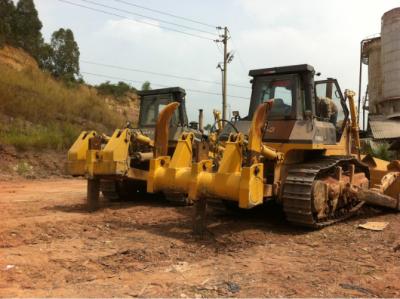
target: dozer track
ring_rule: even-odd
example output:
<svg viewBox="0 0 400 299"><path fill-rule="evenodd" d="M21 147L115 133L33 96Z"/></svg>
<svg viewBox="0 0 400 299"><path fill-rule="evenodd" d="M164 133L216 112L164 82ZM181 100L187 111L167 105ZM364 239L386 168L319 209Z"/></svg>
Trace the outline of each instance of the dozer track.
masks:
<svg viewBox="0 0 400 299"><path fill-rule="evenodd" d="M332 215L325 219L317 219L315 211L313 211L313 198L312 191L314 181L320 177L332 171L337 166L342 166L346 164L354 164L359 170L364 171L369 177L368 168L352 157L346 156L330 156L297 165L288 170L288 175L283 185L282 198L283 208L286 215L286 219L293 224L313 228L321 228L343 220L351 216L364 204L360 201L354 202L338 210Z"/></svg>

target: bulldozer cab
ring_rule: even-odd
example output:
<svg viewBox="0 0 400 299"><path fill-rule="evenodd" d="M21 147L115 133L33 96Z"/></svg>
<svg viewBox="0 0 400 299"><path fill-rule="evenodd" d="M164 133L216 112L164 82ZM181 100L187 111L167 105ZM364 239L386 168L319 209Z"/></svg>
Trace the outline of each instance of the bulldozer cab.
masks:
<svg viewBox="0 0 400 299"><path fill-rule="evenodd" d="M161 110L167 105L173 102L179 102L180 104L179 108L175 112L171 120L170 127L183 127L188 125L188 120L186 112L185 103L185 98L186 94L185 90L179 87L174 87L170 88L166 88L138 92L141 99L140 107L139 120L139 128L142 129L151 128L155 128L158 116Z"/></svg>
<svg viewBox="0 0 400 299"><path fill-rule="evenodd" d="M294 142L333 144L340 140L349 114L343 95L336 79L329 78L321 81L314 81L314 67L306 65L299 65L253 70L248 74L253 77L252 84L252 93L248 116L244 120L250 120L259 105L273 99L273 105L268 117L269 121L263 140L274 142ZM309 131L307 124L312 121L316 130Z"/></svg>

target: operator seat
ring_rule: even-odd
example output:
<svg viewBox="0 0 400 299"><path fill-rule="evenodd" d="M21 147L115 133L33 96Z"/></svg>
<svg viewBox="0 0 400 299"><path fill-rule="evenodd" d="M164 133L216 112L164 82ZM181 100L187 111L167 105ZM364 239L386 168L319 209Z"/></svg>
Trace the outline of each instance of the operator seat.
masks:
<svg viewBox="0 0 400 299"><path fill-rule="evenodd" d="M284 103L283 99L279 98L274 98L272 107L271 112L272 115L285 115L289 113L291 108L291 106Z"/></svg>

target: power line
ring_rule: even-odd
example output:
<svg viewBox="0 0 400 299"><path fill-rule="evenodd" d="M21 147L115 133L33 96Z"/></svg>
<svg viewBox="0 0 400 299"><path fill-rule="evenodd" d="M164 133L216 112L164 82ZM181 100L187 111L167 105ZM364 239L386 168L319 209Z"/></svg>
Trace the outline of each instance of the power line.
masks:
<svg viewBox="0 0 400 299"><path fill-rule="evenodd" d="M81 60L82 63L100 66L110 68L124 70L128 71L144 73L149 74L161 76L173 78L186 80L200 82L214 84L221 85L221 83L219 82L188 77L181 76L169 74L150 71L143 70L139 69L125 67L101 63L84 60ZM234 87L250 89L250 87L242 85L231 83L233 84L227 84Z"/></svg>
<svg viewBox="0 0 400 299"><path fill-rule="evenodd" d="M236 43L235 43L229 30L228 28L229 35L232 43L232 44L236 50L235 49L235 53L236 53L239 60L241 66L244 72L244 73L248 72L248 68L245 65L242 59L237 46L236 47Z"/></svg>
<svg viewBox="0 0 400 299"><path fill-rule="evenodd" d="M224 55L223 51L224 50L220 48L219 44L219 40L216 40L214 41L218 51L221 55ZM218 31L218 35L220 36L219 29Z"/></svg>
<svg viewBox="0 0 400 299"><path fill-rule="evenodd" d="M248 72L248 68L245 65L242 59L238 49L236 45L236 44L232 38L232 35L231 38L232 43L236 49L236 53L238 57L240 64L242 68L245 73Z"/></svg>
<svg viewBox="0 0 400 299"><path fill-rule="evenodd" d="M183 20L190 22L191 22L206 26L213 28L215 28L218 26L215 26L202 22L189 18L184 17L176 15L158 10L135 4L126 1L120 0L116 0L114 1L118 2L131 6L140 8L146 10L154 12L165 15Z"/></svg>
<svg viewBox="0 0 400 299"><path fill-rule="evenodd" d="M161 26L159 25L123 15L84 5L66 0L57 0L74 6L83 8L104 14L118 17L124 19L130 19L138 23L142 23L151 26L166 30L171 31L189 36L195 37L216 42L217 40L204 36L175 29L175 28ZM81 0L84 2L89 3L103 7L116 10L122 12L139 16L167 23L171 25L198 31L213 35L215 33L212 33L195 28L162 20L156 18L145 16L128 11L105 5L99 4L89 0ZM125 1L119 0L114 1L122 3L129 5L138 7L174 17L178 18L183 19L214 28L218 29L220 28L211 25L175 15L170 14L141 6L136 5ZM133 82L139 82L132 80L91 73L86 72L86 74L94 76L100 76L105 78L109 78L128 81ZM198 90L187 90L189 91L208 94L215 95L221 95L223 94L209 92ZM188 80L202 81L205 82L208 80L201 80L193 78L185 77ZM229 84L232 86L247 88L247 87L234 84ZM233 96L228 97L236 98L249 99L245 97ZM160 84L155 84L155 85L167 87L167 86ZM211 83L215 84L216 82L209 81L206 83ZM178 77L180 76L175 76L167 75L170 77ZM227 54L224 54L224 59L226 59ZM227 36L226 31L224 36ZM227 29L225 26L225 32ZM147 72L146 70L141 72ZM180 79L184 78L184 77L180 77Z"/></svg>
<svg viewBox="0 0 400 299"><path fill-rule="evenodd" d="M110 9L129 14L156 21L164 23L170 25L181 27L189 30L196 31L208 34L215 36L215 33L213 32L208 31L180 24L172 22L149 16L140 14L130 11L122 9L117 8L112 6L102 4L89 0L80 0L82 1L94 5Z"/></svg>
<svg viewBox="0 0 400 299"><path fill-rule="evenodd" d="M191 27L184 25L171 22L159 19L154 17L138 14L130 11L124 10L114 7L102 4L89 0L81 0L81 1L102 7L130 14L157 21L166 23L167 24L184 28L190 30L208 34L211 35L217 34L212 32L196 28ZM154 26L168 30L172 30L172 31L181 33L205 39L211 40L215 42L217 39L212 39L197 35L170 28L159 26L155 24L150 23L133 19L134 21L143 23L149 25ZM70 1L64 0L58 0L69 4L85 8L104 13L109 14L123 18L127 17L123 16L94 8L93 7L89 7L75 3L71 3ZM221 55L221 50L219 49L217 44L217 48Z"/></svg>
<svg viewBox="0 0 400 299"><path fill-rule="evenodd" d="M202 39L213 41L214 41L214 39L207 37L187 32L167 27L162 26L155 24L136 19L110 12L95 8L76 3L68 1L69 0L57 0L59 1L71 5L79 7L98 12L108 15L115 16L123 19L127 19L127 18L136 22L145 24L151 26L166 30L171 31L189 36L196 37Z"/></svg>
<svg viewBox="0 0 400 299"><path fill-rule="evenodd" d="M129 82L142 84L143 83L142 81L134 80L123 78L106 75L93 73L89 72L80 72L83 74L94 76L98 77L111 79L124 81ZM185 88L186 91L192 91L190 92L200 93L204 94L221 96L221 94L219 93L210 92L201 90L191 89L187 89ZM244 99L249 100L249 98L240 96L228 95L229 97L233 98ZM165 87L171 87L163 84L154 83L150 83L156 86Z"/></svg>

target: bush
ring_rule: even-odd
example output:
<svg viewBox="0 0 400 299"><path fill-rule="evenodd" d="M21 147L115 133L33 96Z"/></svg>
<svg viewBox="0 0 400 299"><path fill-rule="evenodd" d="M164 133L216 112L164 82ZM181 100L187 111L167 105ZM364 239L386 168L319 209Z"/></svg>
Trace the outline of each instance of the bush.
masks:
<svg viewBox="0 0 400 299"><path fill-rule="evenodd" d="M28 162L24 161L19 161L16 165L14 169L18 174L22 176L26 176L30 173L32 172L33 168Z"/></svg>
<svg viewBox="0 0 400 299"><path fill-rule="evenodd" d="M106 82L101 84L97 86L96 87L100 94L107 95L111 95L117 98L117 99L122 97L127 94L125 93L132 92L136 92L136 89L128 84L121 81L116 84L109 83L111 82L109 81Z"/></svg>
<svg viewBox="0 0 400 299"><path fill-rule="evenodd" d="M395 156L393 152L389 150L390 144L386 142L376 143L378 142L365 142L362 147L361 152L364 154L368 154L374 157L384 160L389 161L393 160Z"/></svg>
<svg viewBox="0 0 400 299"><path fill-rule="evenodd" d="M64 150L69 148L81 131L78 127L74 127L67 123L49 123L48 126L38 125L31 125L27 126L22 120L16 120L7 125L7 127L2 129L0 133L0 142L6 144L13 145L19 150L28 150L33 149L38 150L47 149Z"/></svg>

